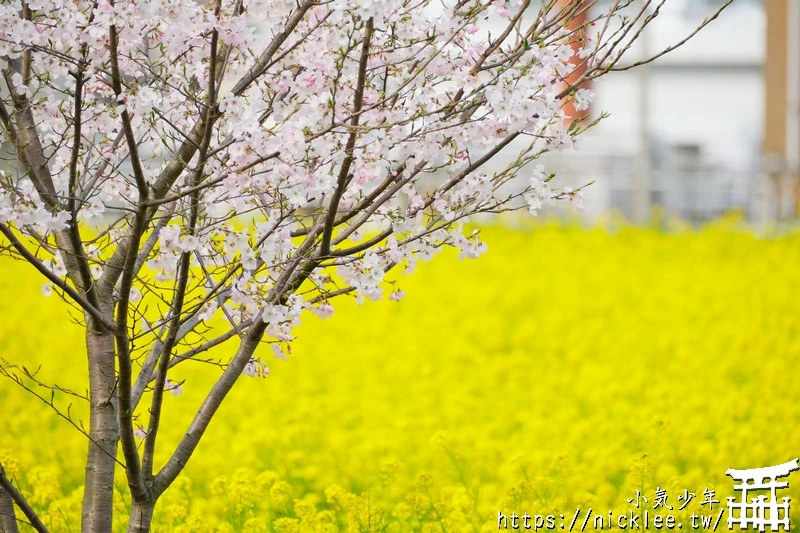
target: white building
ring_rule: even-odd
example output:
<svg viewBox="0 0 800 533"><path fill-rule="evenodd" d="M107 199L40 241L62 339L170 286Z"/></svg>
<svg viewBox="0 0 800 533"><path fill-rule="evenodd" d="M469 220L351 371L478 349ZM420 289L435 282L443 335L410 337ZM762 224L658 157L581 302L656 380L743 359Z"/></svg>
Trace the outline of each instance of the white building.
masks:
<svg viewBox="0 0 800 533"><path fill-rule="evenodd" d="M592 113L607 112L611 115L583 137L579 151L551 156L547 165L559 171L558 183L578 185L596 179L585 191L586 215L592 218L613 208L633 218L644 218L645 202L662 205L668 213L694 220L704 220L735 208L743 209L750 218L761 219L767 209L768 187L761 173L761 145L763 134L764 83L762 74L765 52L765 17L762 3L755 0L737 0L714 21L681 47L645 67L607 74L592 87L597 93ZM720 5L719 0L670 0L630 54L629 63L645 54L651 55L684 38Z"/></svg>

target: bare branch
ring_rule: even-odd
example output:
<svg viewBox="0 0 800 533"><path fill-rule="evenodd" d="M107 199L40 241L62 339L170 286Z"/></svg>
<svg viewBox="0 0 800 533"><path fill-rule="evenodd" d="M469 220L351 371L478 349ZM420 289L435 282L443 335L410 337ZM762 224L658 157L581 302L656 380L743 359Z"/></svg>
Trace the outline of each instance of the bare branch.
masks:
<svg viewBox="0 0 800 533"><path fill-rule="evenodd" d="M706 18L689 34L686 37L675 43L666 47L665 49L658 53L645 59L620 67L615 66L606 70L611 71L623 71L652 62L666 54L682 46L697 34L701 30L717 18L722 12L726 8L734 1L732 0L726 0L726 2L717 9L711 16Z"/></svg>
<svg viewBox="0 0 800 533"><path fill-rule="evenodd" d="M51 271L34 255L27 249L6 224L0 224L0 232L9 240L16 251L27 261L51 282L65 293L92 317L97 323L110 332L116 332L116 326L96 308L89 303L85 298L63 280L57 276Z"/></svg>
<svg viewBox="0 0 800 533"><path fill-rule="evenodd" d="M48 529L44 525L38 516L20 492L16 488L7 477L3 466L0 463L0 486L5 493L9 495L23 513L28 520L31 526L39 533L48 533Z"/></svg>

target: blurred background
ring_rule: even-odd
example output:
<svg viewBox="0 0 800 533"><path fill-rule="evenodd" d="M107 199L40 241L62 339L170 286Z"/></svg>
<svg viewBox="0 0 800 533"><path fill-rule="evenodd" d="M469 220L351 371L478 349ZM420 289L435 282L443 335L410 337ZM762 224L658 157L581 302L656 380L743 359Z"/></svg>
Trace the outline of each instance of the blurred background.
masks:
<svg viewBox="0 0 800 533"><path fill-rule="evenodd" d="M628 71L609 73L591 87L597 95L588 114L593 118L606 111L611 115L583 136L578 150L548 156L547 168L558 172L558 183L578 186L596 180L585 192L585 215L590 221L612 209L635 221L648 221L656 204L668 215L699 223L736 209L754 224L790 221L797 217L800 192L798 173L800 151L800 0L734 0L721 16L683 46L648 65ZM686 36L722 4L722 0L671 0L628 56L628 63L657 53Z"/></svg>

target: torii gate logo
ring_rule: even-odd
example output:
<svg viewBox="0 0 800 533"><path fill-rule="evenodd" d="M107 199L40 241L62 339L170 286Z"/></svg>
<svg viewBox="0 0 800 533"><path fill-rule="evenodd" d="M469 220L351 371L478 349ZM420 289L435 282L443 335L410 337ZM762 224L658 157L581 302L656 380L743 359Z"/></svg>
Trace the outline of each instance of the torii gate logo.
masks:
<svg viewBox="0 0 800 533"><path fill-rule="evenodd" d="M789 517L790 497L782 497L782 503L778 502L776 493L778 489L785 489L789 485L787 481L778 481L778 479L786 477L792 472L799 469L798 458L788 462L774 466L743 470L729 469L725 473L739 483L734 485L734 489L741 492L741 500L737 501L735 497L728 497L728 528L733 529L735 525L739 525L739 529L748 530L752 524L754 530L764 532L767 526L774 532L779 531L781 527L788 532L790 528ZM763 494L758 494L765 491L769 491L769 499Z"/></svg>

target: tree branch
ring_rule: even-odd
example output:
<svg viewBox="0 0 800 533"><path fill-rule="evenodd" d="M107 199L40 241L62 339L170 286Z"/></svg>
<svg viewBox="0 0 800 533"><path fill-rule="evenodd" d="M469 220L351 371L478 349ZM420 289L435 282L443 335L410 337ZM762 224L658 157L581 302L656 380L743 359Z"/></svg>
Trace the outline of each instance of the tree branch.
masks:
<svg viewBox="0 0 800 533"><path fill-rule="evenodd" d="M48 533L48 530L41 520L20 492L16 488L7 477L2 464L0 464L0 487L7 493L22 512L36 531L40 533Z"/></svg>
<svg viewBox="0 0 800 533"><path fill-rule="evenodd" d="M70 218L67 222L67 231L83 289L89 302L96 308L100 307L88 259L85 252L77 218L78 210L76 202L77 186L77 165L80 154L82 122L82 97L84 78L83 67L75 75L75 87L73 121L73 146L71 152L69 166L68 207Z"/></svg>
<svg viewBox="0 0 800 533"><path fill-rule="evenodd" d="M251 84L266 71L272 58L277 51L303 19L308 10L317 3L315 0L305 0L299 5L297 10L293 14L287 21L284 30L279 33L274 38L247 73L237 83L232 90L233 95L239 96L244 93Z"/></svg>
<svg viewBox="0 0 800 533"><path fill-rule="evenodd" d="M116 332L116 326L96 308L89 303L86 299L67 283L52 272L32 253L27 249L8 226L4 224L0 224L0 232L8 239L19 254L51 282L64 292L93 318L97 323L110 332Z"/></svg>
<svg viewBox="0 0 800 533"><path fill-rule="evenodd" d="M351 131L345 149L345 157L338 176L337 186L331 199L327 214L320 247L320 254L326 256L330 254L331 239L339 203L346 187L350 168L354 160L354 150L357 137L357 127L359 122L366 82L366 73L370 42L373 32L373 19L371 16L366 22L360 59L357 83L354 96L353 109L353 116L350 123Z"/></svg>
<svg viewBox="0 0 800 533"><path fill-rule="evenodd" d="M255 317L255 322L242 337L236 353L201 405L188 429L170 458L154 479L154 490L159 493L166 489L184 468L200 441L214 415L250 360L265 332L268 324L259 317ZM272 288L270 298L272 303L285 303L289 295L293 293L311 273L318 264L316 259L304 258L310 252L318 233L312 232L297 249L295 257Z"/></svg>
<svg viewBox="0 0 800 533"><path fill-rule="evenodd" d="M143 451L143 473L146 479L152 480L153 462L163 403L163 396L169 362L179 333L180 321L188 285L191 252L183 251L180 257L177 278L177 284L170 312L171 318L167 337L160 357L150 409L150 419ZM218 32L215 28L212 33L209 67L206 109L206 123L211 124L214 120L214 114L217 106L216 99L217 55ZM200 152L200 162L195 170L191 187L196 187L202 180L211 138L211 128L206 128ZM199 210L199 190L193 190L190 199L190 209L188 229L189 236L195 234ZM218 18L222 3L218 0L215 3L215 16Z"/></svg>

